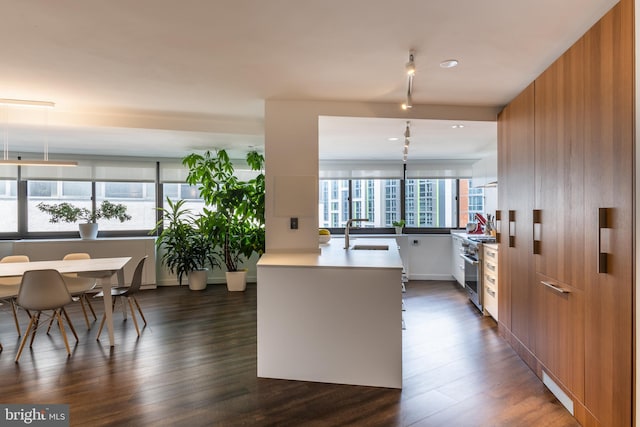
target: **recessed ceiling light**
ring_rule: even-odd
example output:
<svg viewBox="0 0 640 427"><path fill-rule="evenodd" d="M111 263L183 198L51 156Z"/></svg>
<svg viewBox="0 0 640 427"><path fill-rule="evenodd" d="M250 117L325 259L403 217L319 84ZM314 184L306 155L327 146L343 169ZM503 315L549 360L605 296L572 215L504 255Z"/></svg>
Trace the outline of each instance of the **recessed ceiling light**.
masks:
<svg viewBox="0 0 640 427"><path fill-rule="evenodd" d="M459 129L464 128L464 125L460 124L457 124L450 126L454 129Z"/></svg>
<svg viewBox="0 0 640 427"><path fill-rule="evenodd" d="M451 59L440 62L440 66L442 68L451 68L456 67L459 63L459 61L455 59Z"/></svg>
<svg viewBox="0 0 640 427"><path fill-rule="evenodd" d="M397 137L390 137L389 136L388 141L397 141L400 139Z"/></svg>

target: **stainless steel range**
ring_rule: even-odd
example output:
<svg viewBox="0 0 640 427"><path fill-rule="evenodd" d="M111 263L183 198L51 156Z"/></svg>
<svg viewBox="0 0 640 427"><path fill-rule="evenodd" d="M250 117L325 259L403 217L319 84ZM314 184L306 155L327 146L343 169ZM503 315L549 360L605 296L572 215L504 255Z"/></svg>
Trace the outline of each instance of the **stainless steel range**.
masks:
<svg viewBox="0 0 640 427"><path fill-rule="evenodd" d="M482 297L483 293L482 280L482 243L495 243L495 237L484 235L471 235L464 240L463 245L464 250L461 256L464 260L465 282L465 286L468 292L470 301L483 313L483 304Z"/></svg>

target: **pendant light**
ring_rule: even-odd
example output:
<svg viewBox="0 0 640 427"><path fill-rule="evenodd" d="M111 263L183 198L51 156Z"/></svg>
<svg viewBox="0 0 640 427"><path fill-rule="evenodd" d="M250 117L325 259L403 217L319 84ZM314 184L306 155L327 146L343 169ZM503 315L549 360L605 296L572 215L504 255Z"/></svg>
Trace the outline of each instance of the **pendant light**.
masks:
<svg viewBox="0 0 640 427"><path fill-rule="evenodd" d="M3 146L3 157L0 161L0 165L35 166L57 166L68 167L77 166L78 163L74 161L53 161L49 159L48 135L45 135L44 151L43 156L43 160L22 160L19 156L17 160L9 160L9 109L12 107L18 107L42 109L47 110L46 115L46 125L48 125L48 110L52 109L56 106L53 102L29 100L7 99L0 99L0 106L2 107L4 119Z"/></svg>
<svg viewBox="0 0 640 427"><path fill-rule="evenodd" d="M405 68L407 76L407 86L406 101L401 106L402 110L407 110L412 108L412 101L413 79L416 72L416 68L414 58L414 52L410 50L409 55L409 61L406 63Z"/></svg>

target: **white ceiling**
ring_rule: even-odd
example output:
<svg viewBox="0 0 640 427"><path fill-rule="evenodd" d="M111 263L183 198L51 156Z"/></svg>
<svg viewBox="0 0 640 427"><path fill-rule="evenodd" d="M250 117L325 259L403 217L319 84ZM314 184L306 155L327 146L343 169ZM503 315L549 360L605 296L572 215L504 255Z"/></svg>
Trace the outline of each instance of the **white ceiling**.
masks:
<svg viewBox="0 0 640 427"><path fill-rule="evenodd" d="M11 151L42 152L43 138L48 139L50 152L89 154L179 157L193 150L223 147L239 153L263 144L263 112L265 99L403 102L406 89L404 70L409 50L414 48L417 70L413 91L413 104L473 106L501 106L507 103L617 2L613 0L480 0L374 0L135 0L88 1L67 0L1 0L0 51L0 98L54 101L57 107L43 120L21 123L11 109L4 123ZM389 156L397 151L386 138L404 133L404 120L326 119L321 140L322 157ZM412 121L411 156L446 158L475 157L495 139L495 124L474 122L454 133L448 121ZM439 62L452 58L461 61L457 69L440 69Z"/></svg>

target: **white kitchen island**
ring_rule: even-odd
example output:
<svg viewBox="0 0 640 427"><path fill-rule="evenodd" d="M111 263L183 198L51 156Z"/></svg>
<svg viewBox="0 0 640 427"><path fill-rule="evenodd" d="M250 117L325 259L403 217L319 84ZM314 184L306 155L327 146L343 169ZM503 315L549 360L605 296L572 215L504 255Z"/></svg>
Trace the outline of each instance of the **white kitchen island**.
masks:
<svg viewBox="0 0 640 427"><path fill-rule="evenodd" d="M387 245L389 250L345 250L343 239L332 239L330 243L321 246L321 253L265 253L257 264L257 373L259 377L396 388L402 388L402 301L401 286L402 264L395 239L359 239L351 237L351 245Z"/></svg>

